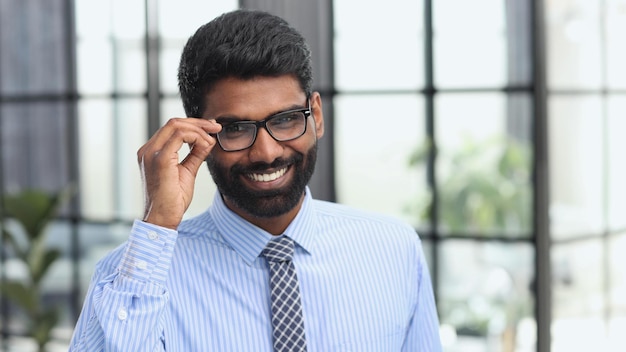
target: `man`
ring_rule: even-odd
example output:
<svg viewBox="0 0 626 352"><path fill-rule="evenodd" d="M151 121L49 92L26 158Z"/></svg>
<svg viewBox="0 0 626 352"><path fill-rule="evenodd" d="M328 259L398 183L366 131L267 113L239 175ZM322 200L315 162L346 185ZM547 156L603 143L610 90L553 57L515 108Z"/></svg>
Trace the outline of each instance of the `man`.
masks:
<svg viewBox="0 0 626 352"><path fill-rule="evenodd" d="M221 16L200 28L189 40L184 49L179 68L179 85L186 113L191 118L171 119L137 152L147 200L143 220L135 222L128 241L99 262L71 343L71 351L320 351L440 351L438 323L430 279L419 238L411 227L395 220L312 199L307 185L315 166L317 141L325 131L320 93L313 92L310 52L301 35L280 18L261 12L239 10ZM205 159L219 191L205 214L180 222L191 201L196 174ZM178 153L183 144L191 145L190 153L180 163ZM296 252L286 259L275 260L274 253Z"/></svg>

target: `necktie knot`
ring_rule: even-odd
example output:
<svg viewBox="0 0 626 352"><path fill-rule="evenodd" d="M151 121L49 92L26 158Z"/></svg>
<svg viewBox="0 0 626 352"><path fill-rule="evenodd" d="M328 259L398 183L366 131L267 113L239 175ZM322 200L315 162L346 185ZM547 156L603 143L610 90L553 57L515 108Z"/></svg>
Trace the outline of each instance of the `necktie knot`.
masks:
<svg viewBox="0 0 626 352"><path fill-rule="evenodd" d="M294 251L294 244L293 240L285 236L281 236L281 237L270 240L263 251L262 254L268 261L273 262L278 262L278 263L292 260L293 255Z"/></svg>

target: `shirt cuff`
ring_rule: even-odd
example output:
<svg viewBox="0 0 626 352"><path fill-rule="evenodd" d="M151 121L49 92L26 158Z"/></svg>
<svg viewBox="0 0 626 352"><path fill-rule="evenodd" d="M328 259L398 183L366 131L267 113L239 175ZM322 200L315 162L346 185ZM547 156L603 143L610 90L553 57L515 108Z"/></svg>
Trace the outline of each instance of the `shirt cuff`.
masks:
<svg viewBox="0 0 626 352"><path fill-rule="evenodd" d="M130 236L127 242L124 254L118 268L119 273L132 279L138 281L160 285L164 285L166 280L171 263L174 248L178 235L178 231L143 222L139 220L135 220L132 227Z"/></svg>

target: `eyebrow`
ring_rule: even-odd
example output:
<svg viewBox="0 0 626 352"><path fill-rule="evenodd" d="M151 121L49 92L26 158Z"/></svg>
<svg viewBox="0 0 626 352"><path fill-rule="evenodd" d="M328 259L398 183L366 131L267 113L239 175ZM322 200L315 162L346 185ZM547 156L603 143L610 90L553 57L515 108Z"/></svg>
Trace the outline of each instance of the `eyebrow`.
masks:
<svg viewBox="0 0 626 352"><path fill-rule="evenodd" d="M215 118L216 122L222 124L227 124L236 122L255 121L248 119L239 117L232 115L222 115L224 116L219 116ZM304 106L297 104L295 104L287 108L279 110L272 113L268 115L264 118L258 121L264 120L271 117L282 113L291 111L296 110L308 109L308 106Z"/></svg>

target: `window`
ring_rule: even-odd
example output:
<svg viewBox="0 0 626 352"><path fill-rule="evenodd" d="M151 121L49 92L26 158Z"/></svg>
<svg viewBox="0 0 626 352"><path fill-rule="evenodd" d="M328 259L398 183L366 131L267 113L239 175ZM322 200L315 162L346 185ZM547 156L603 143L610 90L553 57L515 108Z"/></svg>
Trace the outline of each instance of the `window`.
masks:
<svg viewBox="0 0 626 352"><path fill-rule="evenodd" d="M626 107L626 69L620 64L626 57L626 44L617 38L619 31L623 31L626 18L626 2L617 0L601 2L546 0L545 22L546 26L548 74L548 106L551 171L551 221L553 281L553 351L581 350L596 348L617 352L626 341L617 331L624 328L626 320L624 298L626 272L622 254L625 250L626 224L624 217L626 190L622 181L626 175L626 170L622 154L626 147L622 134L626 129L626 119L623 112Z"/></svg>
<svg viewBox="0 0 626 352"><path fill-rule="evenodd" d="M334 4L336 85L335 108L335 142L337 201L401 218L413 224L426 244L438 302L445 351L492 350L514 351L534 347L536 343L536 325L533 283L535 275L532 202L533 143L531 133L534 100L531 74L530 9L526 2L484 1L408 1L396 0L369 4L347 0L335 0ZM353 10L358 6L361 15L354 17Z"/></svg>

